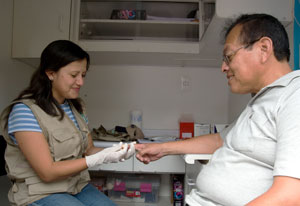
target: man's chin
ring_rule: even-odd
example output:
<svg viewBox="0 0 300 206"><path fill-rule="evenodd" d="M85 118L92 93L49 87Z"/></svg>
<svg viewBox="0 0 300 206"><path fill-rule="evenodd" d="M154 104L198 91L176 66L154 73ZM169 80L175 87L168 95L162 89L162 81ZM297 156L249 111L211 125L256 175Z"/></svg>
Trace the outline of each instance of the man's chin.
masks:
<svg viewBox="0 0 300 206"><path fill-rule="evenodd" d="M238 88L237 88L230 86L230 89L232 93L239 94L245 94L248 93L241 90Z"/></svg>
<svg viewBox="0 0 300 206"><path fill-rule="evenodd" d="M231 92L235 94L242 94L240 95L244 94L248 94L251 93L251 94L253 93L239 90L235 89L237 90L231 89Z"/></svg>

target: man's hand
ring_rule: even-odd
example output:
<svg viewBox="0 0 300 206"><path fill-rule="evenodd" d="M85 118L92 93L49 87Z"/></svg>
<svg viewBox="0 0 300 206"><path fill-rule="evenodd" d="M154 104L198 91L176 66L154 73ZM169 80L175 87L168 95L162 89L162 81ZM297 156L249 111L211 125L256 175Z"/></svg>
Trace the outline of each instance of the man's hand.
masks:
<svg viewBox="0 0 300 206"><path fill-rule="evenodd" d="M162 148L162 144L158 143L148 143L146 144L137 144L136 143L135 148L138 152L136 155L137 159L145 164L148 164L149 162L157 160L164 156Z"/></svg>

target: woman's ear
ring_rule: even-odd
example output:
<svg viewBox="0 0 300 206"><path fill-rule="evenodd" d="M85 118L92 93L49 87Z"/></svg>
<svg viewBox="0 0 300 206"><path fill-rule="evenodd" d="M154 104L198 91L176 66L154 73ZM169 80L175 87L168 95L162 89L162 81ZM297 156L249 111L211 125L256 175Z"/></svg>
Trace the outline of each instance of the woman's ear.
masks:
<svg viewBox="0 0 300 206"><path fill-rule="evenodd" d="M260 45L259 43L261 55L261 62L264 63L269 59L271 55L273 55L274 51L273 53L273 44L272 40L268 37L262 37L260 40Z"/></svg>
<svg viewBox="0 0 300 206"><path fill-rule="evenodd" d="M54 71L49 70L45 70L47 71L45 72L48 77L50 81L53 81L54 77Z"/></svg>

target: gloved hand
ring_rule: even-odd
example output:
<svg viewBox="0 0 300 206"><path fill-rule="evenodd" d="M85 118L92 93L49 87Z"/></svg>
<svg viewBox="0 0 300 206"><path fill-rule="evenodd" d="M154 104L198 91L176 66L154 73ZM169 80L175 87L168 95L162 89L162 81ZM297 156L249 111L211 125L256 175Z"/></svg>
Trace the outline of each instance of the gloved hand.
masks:
<svg viewBox="0 0 300 206"><path fill-rule="evenodd" d="M84 157L86 158L86 163L89 168L94 166L97 165L105 163L115 163L121 160L122 159L124 159L128 149L128 144L123 144L121 141L120 144L107 148L104 149L100 151L95 154Z"/></svg>
<svg viewBox="0 0 300 206"><path fill-rule="evenodd" d="M129 145L129 147L126 154L125 153L124 160L130 159L129 158L135 154L135 146L134 145L136 144L135 140L133 143L132 141Z"/></svg>

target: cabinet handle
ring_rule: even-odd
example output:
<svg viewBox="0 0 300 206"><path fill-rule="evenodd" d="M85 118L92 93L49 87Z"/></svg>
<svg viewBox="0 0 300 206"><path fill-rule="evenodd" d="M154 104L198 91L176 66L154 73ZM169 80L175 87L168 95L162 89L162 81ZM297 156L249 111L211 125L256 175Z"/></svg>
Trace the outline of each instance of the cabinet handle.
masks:
<svg viewBox="0 0 300 206"><path fill-rule="evenodd" d="M187 184L190 186L192 186L196 184L194 179L187 179Z"/></svg>
<svg viewBox="0 0 300 206"><path fill-rule="evenodd" d="M60 32L63 32L63 19L64 21L63 15L59 15L59 19L58 26Z"/></svg>

